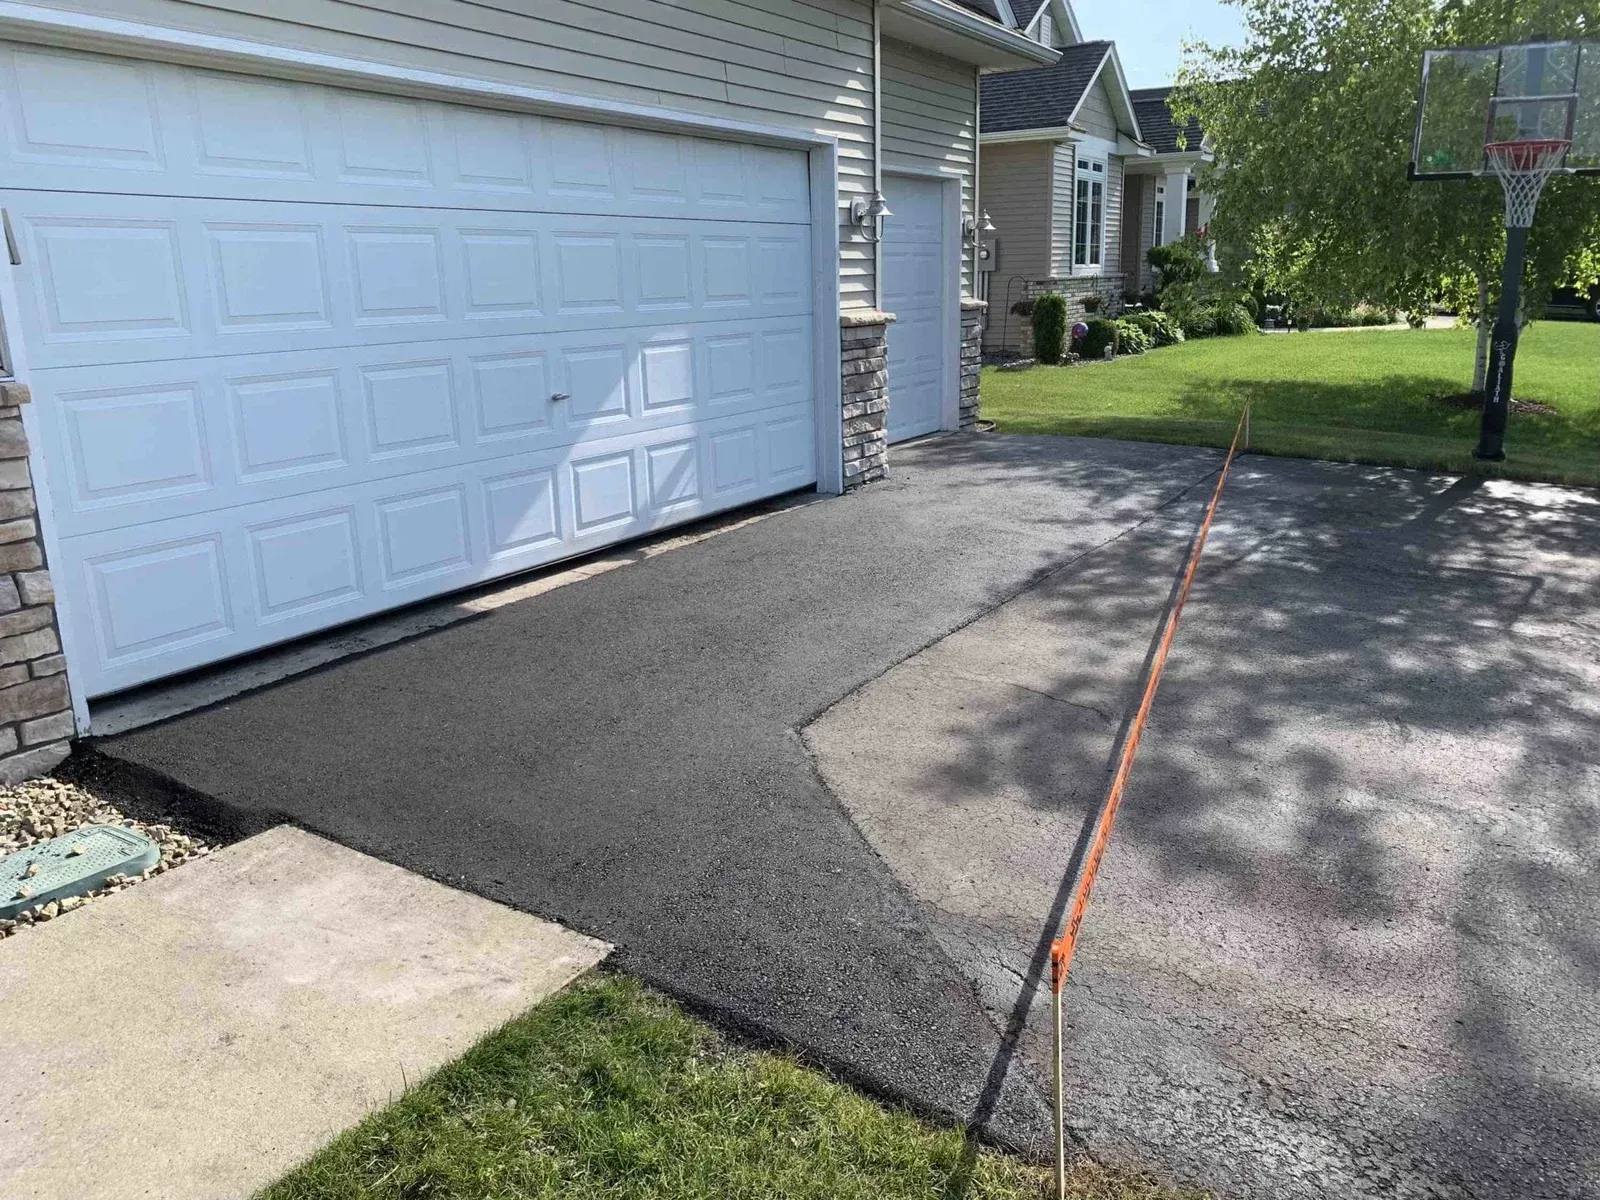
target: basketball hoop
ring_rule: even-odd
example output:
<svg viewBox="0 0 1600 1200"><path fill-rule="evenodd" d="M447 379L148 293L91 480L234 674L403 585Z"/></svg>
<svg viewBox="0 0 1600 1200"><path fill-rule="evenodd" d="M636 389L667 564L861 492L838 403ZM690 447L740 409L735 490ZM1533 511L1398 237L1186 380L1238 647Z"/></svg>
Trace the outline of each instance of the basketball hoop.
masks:
<svg viewBox="0 0 1600 1200"><path fill-rule="evenodd" d="M1485 159L1502 184L1505 196L1506 226L1513 229L1531 229L1541 194L1549 178L1560 169L1572 143L1565 139L1526 139L1486 143L1484 147Z"/></svg>
<svg viewBox="0 0 1600 1200"><path fill-rule="evenodd" d="M1469 180L1493 173L1503 184L1506 234L1501 287L1493 326L1488 332L1488 357L1482 377L1485 394L1476 459L1502 462L1511 402L1515 358L1520 330L1519 315L1530 234L1541 196L1552 175L1600 177L1600 41L1534 41L1517 44L1429 49L1423 53L1422 78L1408 177L1417 181Z"/></svg>

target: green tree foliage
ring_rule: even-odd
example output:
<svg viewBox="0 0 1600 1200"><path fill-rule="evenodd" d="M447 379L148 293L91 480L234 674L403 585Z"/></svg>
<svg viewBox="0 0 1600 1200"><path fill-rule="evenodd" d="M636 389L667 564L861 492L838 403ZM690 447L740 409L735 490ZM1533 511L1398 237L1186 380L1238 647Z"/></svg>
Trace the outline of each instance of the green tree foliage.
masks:
<svg viewBox="0 0 1600 1200"><path fill-rule="evenodd" d="M1147 253L1147 261L1157 273L1157 287L1158 295L1171 286L1199 283L1209 273L1204 249L1198 236L1191 234L1172 242L1152 247Z"/></svg>
<svg viewBox="0 0 1600 1200"><path fill-rule="evenodd" d="M1411 184L1407 174L1423 50L1544 38L1600 40L1595 0L1231 0L1243 11L1248 31L1243 46L1193 45L1172 106L1179 117L1199 116L1218 158L1201 183L1217 197L1211 231L1230 258L1246 259L1255 286L1329 309L1348 309L1359 303L1418 311L1443 294L1475 313L1495 301L1504 249L1503 198L1493 179ZM1564 280L1583 284L1600 274L1600 184L1591 178L1557 178L1547 187L1530 240L1524 312L1538 312L1553 285Z"/></svg>
<svg viewBox="0 0 1600 1200"><path fill-rule="evenodd" d="M1064 297L1056 293L1047 293L1035 298L1031 316L1035 355L1040 362L1051 365L1060 363L1066 348L1067 325L1066 320L1066 307Z"/></svg>

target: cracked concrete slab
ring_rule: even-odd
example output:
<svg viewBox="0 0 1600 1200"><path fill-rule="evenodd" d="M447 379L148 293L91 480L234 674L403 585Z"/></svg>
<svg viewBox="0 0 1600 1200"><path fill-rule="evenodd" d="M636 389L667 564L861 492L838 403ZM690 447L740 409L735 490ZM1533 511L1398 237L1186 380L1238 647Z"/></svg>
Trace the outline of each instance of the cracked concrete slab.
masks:
<svg viewBox="0 0 1600 1200"><path fill-rule="evenodd" d="M1600 1196L1600 949L1591 917L1600 907L1600 530L1594 493L1249 457L1237 468L1186 616L1088 919L1068 994L1070 1123L1091 1149L1246 1197L1396 1196L1520 1200ZM997 1024L1016 1035L1019 1062L1043 1070L1049 1059L1047 952L1205 494L1199 489L877 679L826 713L805 735L823 774L874 848L921 903L935 938L974 983Z"/></svg>

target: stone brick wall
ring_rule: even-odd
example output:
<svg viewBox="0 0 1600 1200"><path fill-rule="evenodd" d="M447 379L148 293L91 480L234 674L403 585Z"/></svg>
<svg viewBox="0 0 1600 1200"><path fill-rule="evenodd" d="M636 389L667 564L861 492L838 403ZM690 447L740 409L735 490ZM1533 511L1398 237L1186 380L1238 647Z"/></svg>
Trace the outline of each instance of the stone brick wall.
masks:
<svg viewBox="0 0 1600 1200"><path fill-rule="evenodd" d="M25 388L0 384L0 784L9 784L47 772L66 757L75 728L55 612L54 595L37 522L37 509L28 460L28 446L18 406L27 399Z"/></svg>
<svg viewBox="0 0 1600 1200"><path fill-rule="evenodd" d="M887 476L887 429L889 400L887 358L887 327L894 319L893 315L875 310L851 310L841 315L843 479L847 490Z"/></svg>
<svg viewBox="0 0 1600 1200"><path fill-rule="evenodd" d="M985 316L988 305L985 301L963 297L961 304L960 390L959 395L959 428L966 430L973 428L977 421L980 399L980 375Z"/></svg>

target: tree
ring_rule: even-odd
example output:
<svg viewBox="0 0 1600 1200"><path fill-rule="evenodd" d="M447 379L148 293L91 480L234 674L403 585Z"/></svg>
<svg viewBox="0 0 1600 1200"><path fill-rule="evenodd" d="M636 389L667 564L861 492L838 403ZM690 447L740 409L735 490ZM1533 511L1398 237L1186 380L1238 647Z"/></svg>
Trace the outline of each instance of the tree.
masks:
<svg viewBox="0 0 1600 1200"><path fill-rule="evenodd" d="M1502 192L1496 180L1411 184L1407 174L1423 50L1547 38L1569 40L1600 38L1593 0L1228 0L1243 10L1248 33L1242 47L1194 44L1171 104L1180 120L1197 115L1217 155L1201 184L1217 198L1211 229L1219 244L1250 259L1250 269L1267 287L1325 307L1349 307L1361 302L1418 312L1443 295L1480 320L1479 355L1474 388L1482 391L1490 313L1496 300L1505 244ZM1589 283L1600 271L1600 181L1560 177L1547 187L1530 242L1522 313L1538 313L1558 282Z"/></svg>

